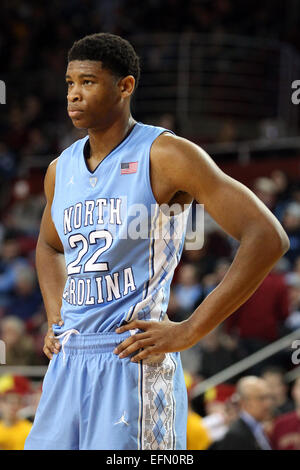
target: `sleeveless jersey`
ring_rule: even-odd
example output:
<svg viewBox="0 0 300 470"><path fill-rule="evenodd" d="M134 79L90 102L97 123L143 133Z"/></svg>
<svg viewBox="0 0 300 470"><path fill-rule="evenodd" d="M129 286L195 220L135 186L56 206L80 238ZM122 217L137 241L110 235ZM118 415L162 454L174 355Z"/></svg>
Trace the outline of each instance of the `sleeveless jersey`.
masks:
<svg viewBox="0 0 300 470"><path fill-rule="evenodd" d="M61 153L57 162L54 196L51 209L52 218L63 245L68 277L64 289L62 302L61 315L64 322L63 326L54 325L54 332L61 332L75 327L80 333L97 333L113 331L122 324L135 319L161 321L166 313L173 274L182 254L190 205L183 211L176 213L168 213L159 206L152 192L150 180L150 149L155 139L164 132L171 132L163 128L136 123L128 136L104 158L93 172L88 169L84 155L84 149L88 142L88 136L77 141Z"/></svg>

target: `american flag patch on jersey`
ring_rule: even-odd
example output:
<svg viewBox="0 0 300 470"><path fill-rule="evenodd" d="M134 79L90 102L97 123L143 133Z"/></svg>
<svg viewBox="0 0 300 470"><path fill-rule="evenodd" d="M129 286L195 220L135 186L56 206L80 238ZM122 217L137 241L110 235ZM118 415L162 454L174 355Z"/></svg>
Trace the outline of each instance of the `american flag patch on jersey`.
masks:
<svg viewBox="0 0 300 470"><path fill-rule="evenodd" d="M138 166L138 162L129 162L127 163L121 163L121 175L123 174L127 174L136 173L137 171Z"/></svg>

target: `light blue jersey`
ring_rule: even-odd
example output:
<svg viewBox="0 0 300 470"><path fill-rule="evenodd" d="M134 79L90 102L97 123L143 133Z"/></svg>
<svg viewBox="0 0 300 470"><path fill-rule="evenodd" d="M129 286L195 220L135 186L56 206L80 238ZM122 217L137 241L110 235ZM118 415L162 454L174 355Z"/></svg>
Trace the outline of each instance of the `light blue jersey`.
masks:
<svg viewBox="0 0 300 470"><path fill-rule="evenodd" d="M84 155L84 147L88 145L88 136L74 143L61 154L58 160L56 170L55 192L52 207L52 217L64 249L68 276L64 291L61 312L64 323L62 328L55 326L55 332L62 332L73 327L82 333L92 333L113 331L125 321L136 319L161 321L166 313L168 303L170 286L174 271L179 261L183 247L188 209L182 214L171 216L160 209L152 192L149 171L149 157L152 143L166 129L137 123L127 137L113 150L104 159L93 172L88 169Z"/></svg>
<svg viewBox="0 0 300 470"><path fill-rule="evenodd" d="M166 314L172 277L182 252L189 207L181 214L175 206L173 216L157 204L151 189L149 170L149 157L152 143L165 129L137 123L129 135L91 173L86 164L83 150L89 143L87 137L76 142L61 154L57 163L54 200L52 206L52 217L64 248L68 276L64 290L61 313L64 323L63 328L55 325L54 330L62 345L61 350L50 362L43 384L43 391L31 431L26 441L25 449L98 449L133 450L186 449L187 395L179 352L162 354L134 363L130 361L132 355L122 359L113 352L116 346L138 330L132 330L119 334L114 330L124 322L134 319L161 321Z"/></svg>

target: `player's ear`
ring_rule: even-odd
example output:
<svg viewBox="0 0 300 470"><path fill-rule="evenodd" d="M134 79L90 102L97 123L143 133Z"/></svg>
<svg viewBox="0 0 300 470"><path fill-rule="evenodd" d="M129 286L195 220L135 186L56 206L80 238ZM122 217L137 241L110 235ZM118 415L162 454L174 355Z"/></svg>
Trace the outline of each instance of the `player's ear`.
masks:
<svg viewBox="0 0 300 470"><path fill-rule="evenodd" d="M131 75L129 75L120 79L118 85L121 92L123 98L126 98L131 96L135 88L135 78Z"/></svg>

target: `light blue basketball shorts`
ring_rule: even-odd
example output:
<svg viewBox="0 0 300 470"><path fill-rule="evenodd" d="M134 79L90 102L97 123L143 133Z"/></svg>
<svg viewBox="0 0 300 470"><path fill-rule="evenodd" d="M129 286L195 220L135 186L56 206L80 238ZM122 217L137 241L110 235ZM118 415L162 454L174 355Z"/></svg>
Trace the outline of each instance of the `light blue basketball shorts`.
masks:
<svg viewBox="0 0 300 470"><path fill-rule="evenodd" d="M43 389L33 426L25 444L25 450L95 450L99 449L114 450L133 450L186 449L187 401L187 395L179 352L165 354L161 361L132 363L129 357L121 359L113 353L114 348L131 333L116 334L115 332L102 334L77 334L67 335L62 342L62 347L59 353L53 355L43 381Z"/></svg>

